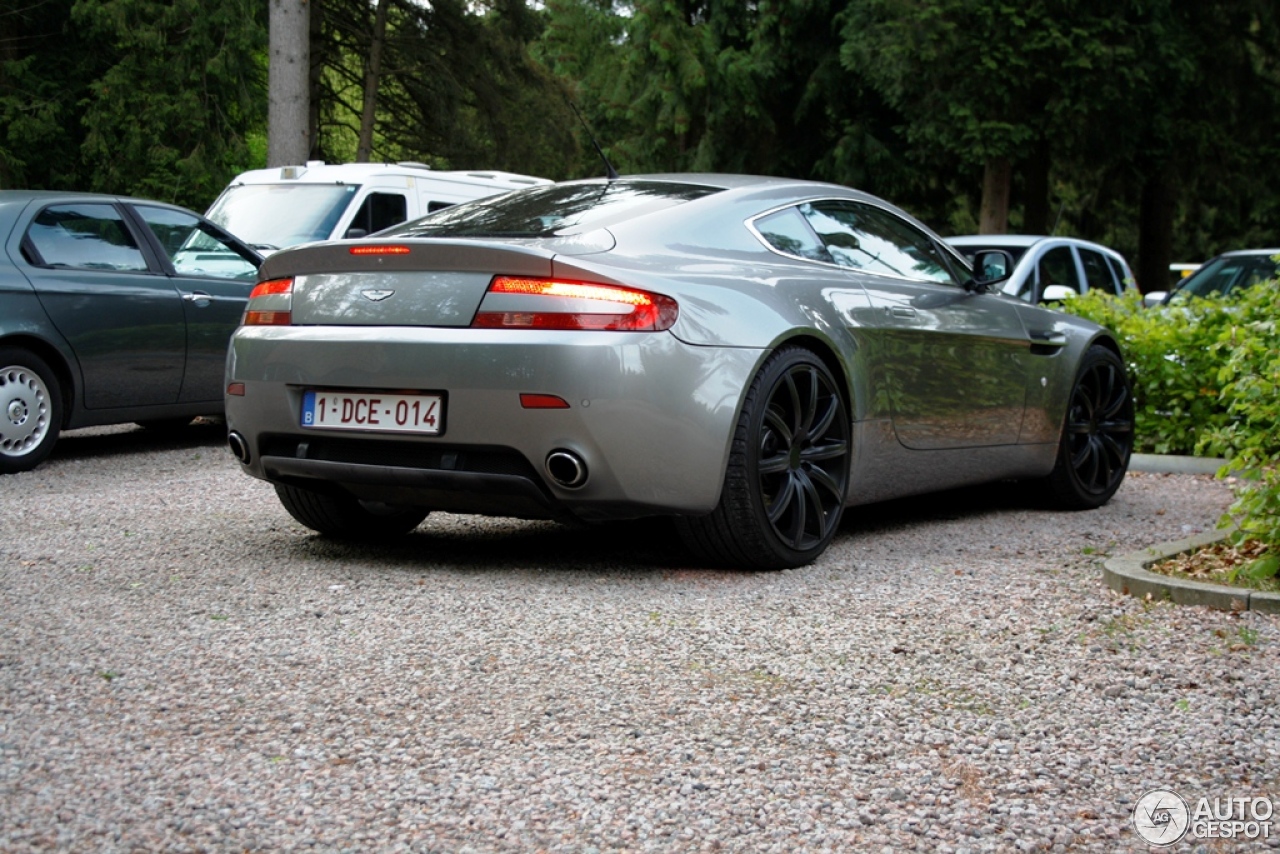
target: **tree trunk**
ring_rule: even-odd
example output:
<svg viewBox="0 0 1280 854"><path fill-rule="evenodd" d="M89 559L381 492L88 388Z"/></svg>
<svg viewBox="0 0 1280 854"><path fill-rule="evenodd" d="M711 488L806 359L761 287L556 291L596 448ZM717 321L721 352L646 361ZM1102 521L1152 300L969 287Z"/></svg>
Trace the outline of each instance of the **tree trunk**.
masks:
<svg viewBox="0 0 1280 854"><path fill-rule="evenodd" d="M1167 290L1170 285L1169 265L1172 258L1173 229L1176 201L1175 181L1172 169L1166 164L1160 166L1147 180L1142 189L1140 204L1138 263L1135 272L1139 287L1143 293Z"/></svg>
<svg viewBox="0 0 1280 854"><path fill-rule="evenodd" d="M1024 167L1024 190L1025 196L1024 207L1023 232L1032 235L1044 235L1049 233L1049 174L1051 163L1051 155L1049 141L1042 136L1033 147Z"/></svg>
<svg viewBox="0 0 1280 854"><path fill-rule="evenodd" d="M1007 232L1012 166L1009 158L993 158L987 161L984 172L984 180L979 229L981 234L1002 234Z"/></svg>
<svg viewBox="0 0 1280 854"><path fill-rule="evenodd" d="M374 127L376 115L376 107L386 35L388 8L391 0L378 0L373 28L370 39L369 54L365 68L363 101L356 156L357 162L368 162L372 156Z"/></svg>
<svg viewBox="0 0 1280 854"><path fill-rule="evenodd" d="M309 94L308 123L310 142L309 160L325 160L325 155L321 134L321 117L322 89L326 50L323 26L324 21L323 0L309 0L309 61L308 90Z"/></svg>
<svg viewBox="0 0 1280 854"><path fill-rule="evenodd" d="M309 97L309 0L270 0L269 15L270 56L269 60L268 167L303 163L311 151Z"/></svg>

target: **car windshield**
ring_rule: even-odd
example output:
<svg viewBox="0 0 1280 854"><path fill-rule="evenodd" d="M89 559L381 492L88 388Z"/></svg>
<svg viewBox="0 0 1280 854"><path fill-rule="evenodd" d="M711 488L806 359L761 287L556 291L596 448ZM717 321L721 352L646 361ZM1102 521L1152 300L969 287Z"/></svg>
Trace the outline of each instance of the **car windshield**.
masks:
<svg viewBox="0 0 1280 854"><path fill-rule="evenodd" d="M1171 301L1181 301L1194 297L1206 297L1216 294L1228 294L1237 289L1243 289L1258 283L1276 278L1280 270L1280 265L1271 254L1221 256L1208 262L1186 278L1170 297Z"/></svg>
<svg viewBox="0 0 1280 854"><path fill-rule="evenodd" d="M206 215L208 219L255 248L273 250L328 238L339 219L359 190L359 185L293 184L244 185L229 187L215 202Z"/></svg>
<svg viewBox="0 0 1280 854"><path fill-rule="evenodd" d="M634 217L662 210L718 192L719 188L673 182L616 180L607 182L567 183L533 188L451 207L383 232L381 236L416 237L472 237L545 238L578 234Z"/></svg>

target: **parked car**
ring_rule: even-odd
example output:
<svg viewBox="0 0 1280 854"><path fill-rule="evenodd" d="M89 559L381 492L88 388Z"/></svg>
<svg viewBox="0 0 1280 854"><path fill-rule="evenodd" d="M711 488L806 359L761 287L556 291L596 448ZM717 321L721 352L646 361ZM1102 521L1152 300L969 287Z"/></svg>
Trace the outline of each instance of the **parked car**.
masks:
<svg viewBox="0 0 1280 854"><path fill-rule="evenodd" d="M1218 255L1198 267L1172 290L1167 292L1159 291L1146 294L1143 301L1149 306L1181 302L1192 297L1207 297L1215 294L1224 295L1280 277L1280 249L1250 249L1232 251Z"/></svg>
<svg viewBox="0 0 1280 854"><path fill-rule="evenodd" d="M230 447L247 474L272 482L283 505L301 524L334 537L380 538L409 532L432 510L587 521L670 515L693 553L710 562L763 569L797 566L815 559L831 541L846 506L986 481L1025 479L1059 506L1090 509L1108 501L1125 476L1133 440L1133 399L1116 339L1099 325L1006 296L917 221L882 200L841 186L804 181L717 175L662 175L566 182L458 205L369 239L298 246L269 256L229 351L226 406ZM1007 252L979 253L977 267L1010 262Z"/></svg>
<svg viewBox="0 0 1280 854"><path fill-rule="evenodd" d="M207 210L206 217L266 254L298 244L328 239L359 238L450 205L534 185L551 183L544 178L493 170L437 171L421 163L362 163L328 164L322 161L310 161L305 164L247 171L235 177Z"/></svg>
<svg viewBox="0 0 1280 854"><path fill-rule="evenodd" d="M1002 249L1009 252L1016 263L1002 287L1005 292L1034 303L1059 302L1095 288L1116 295L1136 288L1136 281L1127 260L1118 252L1103 245L1075 238L1020 235L970 235L947 238L947 242L972 261L975 252L984 249Z"/></svg>
<svg viewBox="0 0 1280 854"><path fill-rule="evenodd" d="M95 194L0 190L0 236L5 250L0 259L0 474L31 470L49 455L62 429L126 422L158 427L187 423L197 416L222 414L223 378L228 339L238 324L262 259L257 252L190 210L155 201Z"/></svg>

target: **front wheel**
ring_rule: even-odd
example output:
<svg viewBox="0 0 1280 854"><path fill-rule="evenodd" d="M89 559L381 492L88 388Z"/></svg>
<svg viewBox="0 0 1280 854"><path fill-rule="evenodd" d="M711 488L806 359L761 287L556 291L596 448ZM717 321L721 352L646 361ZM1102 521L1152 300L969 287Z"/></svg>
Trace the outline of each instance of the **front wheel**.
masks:
<svg viewBox="0 0 1280 854"><path fill-rule="evenodd" d="M1095 345L1086 352L1078 368L1066 415L1055 467L1044 482L1049 500L1065 509L1092 509L1104 505L1118 489L1126 474L1134 442L1134 403L1132 389L1122 361L1118 355L1106 347Z"/></svg>
<svg viewBox="0 0 1280 854"><path fill-rule="evenodd" d="M809 350L790 346L775 353L765 362L748 391L736 428L719 505L709 516L676 519L683 540L696 554L712 562L756 569L784 569L811 563L827 548L840 523L847 489L851 448L850 422L838 382L822 360Z"/></svg>
<svg viewBox="0 0 1280 854"><path fill-rule="evenodd" d="M338 539L361 540L377 540L400 536L413 530L425 519L429 511L417 508L362 501L344 494L318 491L277 483L275 487L280 502L293 518L303 525L321 534Z"/></svg>
<svg viewBox="0 0 1280 854"><path fill-rule="evenodd" d="M34 354L18 348L0 348L0 475L31 470L49 456L60 433L62 413L62 401L56 378L47 364Z"/></svg>

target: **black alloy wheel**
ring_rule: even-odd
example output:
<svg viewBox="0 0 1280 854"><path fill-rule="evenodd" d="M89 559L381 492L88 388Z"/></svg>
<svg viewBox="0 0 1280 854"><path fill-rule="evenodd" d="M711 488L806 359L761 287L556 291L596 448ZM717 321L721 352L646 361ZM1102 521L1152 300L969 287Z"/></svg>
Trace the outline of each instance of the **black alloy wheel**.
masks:
<svg viewBox="0 0 1280 854"><path fill-rule="evenodd" d="M1056 466L1049 478L1052 495L1061 506L1073 509L1092 509L1105 504L1118 489L1126 474L1134 442L1134 403L1132 389L1121 358L1106 347L1095 345L1085 355L1078 370L1069 402Z"/></svg>
<svg viewBox="0 0 1280 854"><path fill-rule="evenodd" d="M839 525L847 492L851 446L849 417L838 382L822 360L809 350L791 346L777 352L765 363L748 392L736 430L719 506L709 516L677 520L684 539L699 555L714 562L758 569L779 569L803 565L817 558L831 541Z"/></svg>

